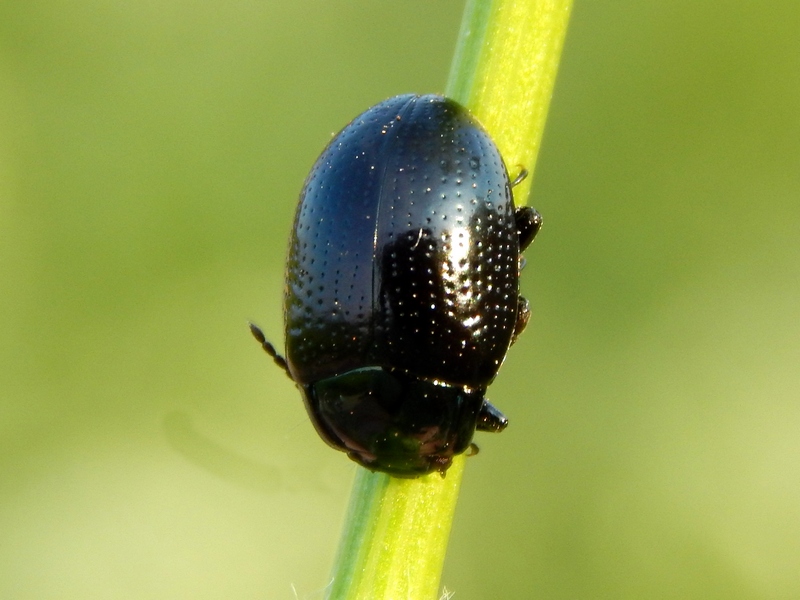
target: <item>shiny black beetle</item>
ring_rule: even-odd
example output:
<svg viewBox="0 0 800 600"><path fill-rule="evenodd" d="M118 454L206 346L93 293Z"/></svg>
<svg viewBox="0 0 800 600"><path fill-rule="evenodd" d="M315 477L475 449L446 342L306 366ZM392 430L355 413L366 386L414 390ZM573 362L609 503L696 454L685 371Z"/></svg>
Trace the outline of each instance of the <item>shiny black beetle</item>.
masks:
<svg viewBox="0 0 800 600"><path fill-rule="evenodd" d="M377 104L351 122L330 142L312 168L301 192L289 248L284 303L286 358L281 357L256 326L250 328L265 350L298 386L315 427L324 441L367 468L409 478L439 470L443 475L454 457L469 447L475 430L503 431L507 418L483 397L512 343L528 321L528 302L519 295L520 252L529 245L542 223L539 214L529 207L514 208L508 173L495 143L464 107L442 96L401 95Z"/></svg>

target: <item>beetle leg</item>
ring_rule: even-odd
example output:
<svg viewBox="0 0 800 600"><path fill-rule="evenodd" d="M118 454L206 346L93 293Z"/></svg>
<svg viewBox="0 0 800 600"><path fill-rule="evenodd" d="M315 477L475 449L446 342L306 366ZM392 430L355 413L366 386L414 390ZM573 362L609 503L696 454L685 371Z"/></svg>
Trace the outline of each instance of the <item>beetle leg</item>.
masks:
<svg viewBox="0 0 800 600"><path fill-rule="evenodd" d="M517 319L516 320L511 342L513 345L517 340L518 336L523 332L527 325L530 318L530 308L529 301L525 298L519 295L518 301Z"/></svg>
<svg viewBox="0 0 800 600"><path fill-rule="evenodd" d="M483 404L479 412L476 429L480 431L495 432L499 432L505 429L508 423L508 419L494 406L485 398Z"/></svg>
<svg viewBox="0 0 800 600"><path fill-rule="evenodd" d="M525 206L515 209L515 222L519 239L520 251L524 251L531 243L542 225L542 217L535 209Z"/></svg>
<svg viewBox="0 0 800 600"><path fill-rule="evenodd" d="M249 323L250 330L255 339L260 343L264 351L272 358L276 365L284 371L290 379L293 379L289 371L288 365L284 357L278 354L273 345L268 341L260 328L253 323Z"/></svg>
<svg viewBox="0 0 800 600"><path fill-rule="evenodd" d="M513 181L510 182L510 187L513 188L520 184L520 183L526 179L529 174L528 170L524 167L520 165L516 165L520 168L520 172Z"/></svg>

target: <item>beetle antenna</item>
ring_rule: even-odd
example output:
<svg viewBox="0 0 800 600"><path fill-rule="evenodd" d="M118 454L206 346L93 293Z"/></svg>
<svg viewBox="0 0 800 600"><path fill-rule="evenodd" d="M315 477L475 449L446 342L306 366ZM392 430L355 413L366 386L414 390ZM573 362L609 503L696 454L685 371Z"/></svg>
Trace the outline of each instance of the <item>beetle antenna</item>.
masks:
<svg viewBox="0 0 800 600"><path fill-rule="evenodd" d="M258 326L251 322L248 322L250 330L255 339L259 342L264 351L272 358L276 365L284 371L290 379L293 379L289 371L288 365L284 357L278 354L275 348L266 338L262 330Z"/></svg>

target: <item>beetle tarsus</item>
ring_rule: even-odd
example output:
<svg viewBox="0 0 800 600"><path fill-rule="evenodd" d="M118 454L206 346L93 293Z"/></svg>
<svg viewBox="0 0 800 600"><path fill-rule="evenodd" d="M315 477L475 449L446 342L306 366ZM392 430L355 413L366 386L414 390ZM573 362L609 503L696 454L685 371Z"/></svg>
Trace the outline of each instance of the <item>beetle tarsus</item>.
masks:
<svg viewBox="0 0 800 600"><path fill-rule="evenodd" d="M487 400L485 400L478 415L478 419L476 429L480 431L493 432L499 432L504 430L508 424L508 420L503 413Z"/></svg>
<svg viewBox="0 0 800 600"><path fill-rule="evenodd" d="M511 342L512 346L516 342L519 335L525 330L530 318L530 308L529 301L525 298L519 295L518 300L517 316Z"/></svg>
<svg viewBox="0 0 800 600"><path fill-rule="evenodd" d="M251 332L254 337L260 344L264 351L272 358L276 365L282 369L290 379L293 379L289 371L288 365L284 357L278 354L275 348L266 338L262 330L258 326L251 322L248 323Z"/></svg>
<svg viewBox="0 0 800 600"><path fill-rule="evenodd" d="M523 206L517 208L515 212L515 222L518 234L519 240L520 251L525 250L531 243L542 226L542 217L534 208Z"/></svg>

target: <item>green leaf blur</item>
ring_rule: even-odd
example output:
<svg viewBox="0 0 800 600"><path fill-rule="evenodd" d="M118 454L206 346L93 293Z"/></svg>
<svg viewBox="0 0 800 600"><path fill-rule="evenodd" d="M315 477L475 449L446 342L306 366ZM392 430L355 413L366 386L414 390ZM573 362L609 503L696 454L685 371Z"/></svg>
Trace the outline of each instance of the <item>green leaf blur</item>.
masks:
<svg viewBox="0 0 800 600"><path fill-rule="evenodd" d="M395 93L443 91L463 9L462 2L134 2L43 0L0 6L0 598L316 598L325 586L355 466L321 442L309 424L297 393L248 335L248 318L280 342L282 265L297 193L312 162L332 134L363 109ZM477 435L482 452L468 461L442 583L461 600L496 598L751 599L800 597L800 224L800 6L796 3L575 2L529 204L543 213L546 225L527 255L522 287L535 312L528 330L511 353L489 395L511 419L502 436Z"/></svg>

